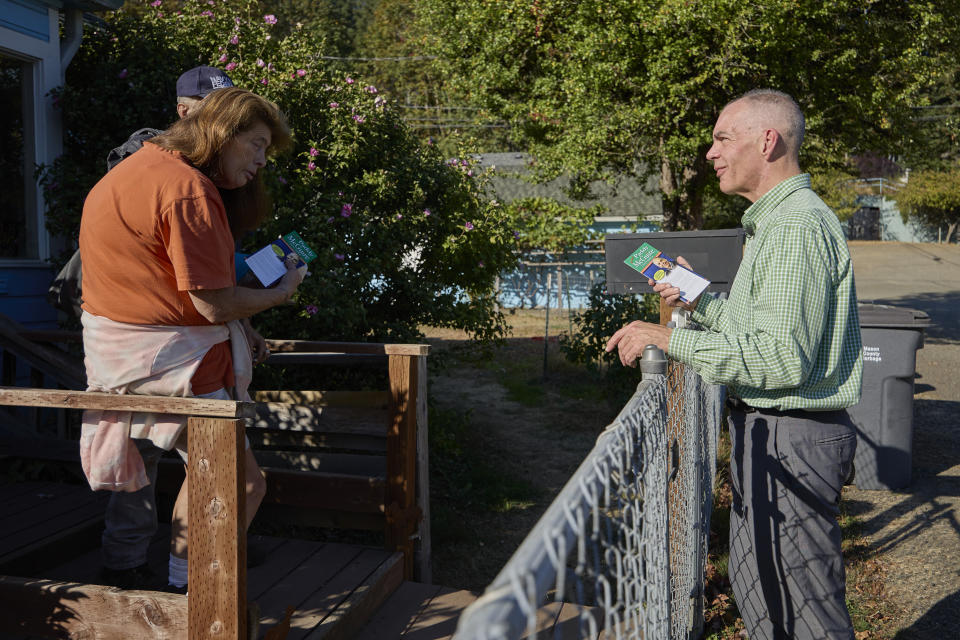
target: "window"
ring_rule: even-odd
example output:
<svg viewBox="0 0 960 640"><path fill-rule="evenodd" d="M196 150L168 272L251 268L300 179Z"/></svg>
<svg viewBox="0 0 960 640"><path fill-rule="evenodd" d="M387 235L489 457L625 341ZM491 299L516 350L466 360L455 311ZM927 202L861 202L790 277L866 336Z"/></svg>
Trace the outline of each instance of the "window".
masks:
<svg viewBox="0 0 960 640"><path fill-rule="evenodd" d="M0 120L4 125L0 130L0 183L3 187L0 191L0 258L37 258L35 215L27 215L29 195L33 188L33 154L29 144L30 134L26 126L32 119L25 117L25 98L29 83L31 64L0 53Z"/></svg>

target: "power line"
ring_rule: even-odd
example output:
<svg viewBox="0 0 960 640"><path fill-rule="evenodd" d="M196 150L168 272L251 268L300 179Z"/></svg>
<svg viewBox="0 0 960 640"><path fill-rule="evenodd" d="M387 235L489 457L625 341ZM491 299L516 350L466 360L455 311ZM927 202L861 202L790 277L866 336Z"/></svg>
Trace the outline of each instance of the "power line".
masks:
<svg viewBox="0 0 960 640"><path fill-rule="evenodd" d="M349 61L417 61L437 59L437 56L420 56L398 57L347 57L325 56L317 56L317 58L324 60Z"/></svg>

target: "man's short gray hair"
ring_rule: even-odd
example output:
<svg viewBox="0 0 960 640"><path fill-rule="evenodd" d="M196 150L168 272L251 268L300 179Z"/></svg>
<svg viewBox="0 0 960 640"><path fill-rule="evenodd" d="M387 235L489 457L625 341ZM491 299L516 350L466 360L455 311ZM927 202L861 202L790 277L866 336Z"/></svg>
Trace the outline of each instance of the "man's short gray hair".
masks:
<svg viewBox="0 0 960 640"><path fill-rule="evenodd" d="M728 105L745 100L760 107L759 112L764 120L771 120L779 125L778 129L794 152L798 152L803 142L805 133L805 118L797 103L789 94L773 89L753 89L733 100Z"/></svg>

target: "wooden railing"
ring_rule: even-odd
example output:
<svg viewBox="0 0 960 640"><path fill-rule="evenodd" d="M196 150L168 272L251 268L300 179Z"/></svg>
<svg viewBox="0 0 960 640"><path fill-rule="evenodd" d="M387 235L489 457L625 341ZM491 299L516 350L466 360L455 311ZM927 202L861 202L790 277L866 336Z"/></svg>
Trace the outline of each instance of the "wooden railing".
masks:
<svg viewBox="0 0 960 640"><path fill-rule="evenodd" d="M430 346L292 341L269 341L271 364L351 364L385 360L389 380L387 392L269 392L264 397L283 402L247 402L109 394L6 386L0 387L0 406L76 409L103 409L162 412L188 416L189 552L190 605L173 594L152 594L152 600L135 600L112 588L0 576L0 599L9 610L37 617L10 628L11 621L0 622L0 631L41 634L50 631L51 611L70 613L57 623L58 633L67 634L131 619L125 637L154 637L157 625L168 627L173 638L187 628L190 638L244 638L246 634L246 538L244 534L244 440L246 420L254 422L250 440L275 442L297 436L299 445L333 444L352 451L367 445L385 452L385 470L359 472L349 454L334 454L348 467L335 472L316 469L292 470L263 465L269 489L263 505L335 514L324 522L350 527L361 521L368 528L383 527L387 548L404 553L404 578L431 582L426 401L426 358ZM41 336L35 332L19 331L20 339L64 340L66 335ZM18 344L17 354L22 357L24 344Z"/></svg>

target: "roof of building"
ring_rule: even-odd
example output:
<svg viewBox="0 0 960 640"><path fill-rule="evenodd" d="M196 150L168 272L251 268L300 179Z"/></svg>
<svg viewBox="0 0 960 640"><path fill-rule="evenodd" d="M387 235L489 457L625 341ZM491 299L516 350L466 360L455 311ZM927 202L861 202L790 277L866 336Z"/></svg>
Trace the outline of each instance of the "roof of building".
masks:
<svg viewBox="0 0 960 640"><path fill-rule="evenodd" d="M658 220L662 218L662 204L656 177L652 177L643 183L630 176L624 176L614 188L600 180L591 183L591 192L597 195L596 199L579 201L570 199L563 191L570 179L563 176L546 183L536 183L522 177L532 175L530 164L533 157L526 153L506 152L478 154L478 166L495 170L491 181L496 197L506 202L522 198L538 197L551 198L569 206L588 207L600 204L608 210L601 217L612 220L635 221L639 219Z"/></svg>

